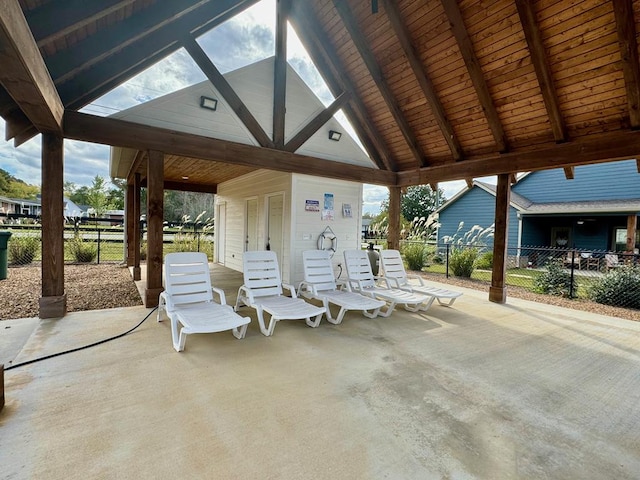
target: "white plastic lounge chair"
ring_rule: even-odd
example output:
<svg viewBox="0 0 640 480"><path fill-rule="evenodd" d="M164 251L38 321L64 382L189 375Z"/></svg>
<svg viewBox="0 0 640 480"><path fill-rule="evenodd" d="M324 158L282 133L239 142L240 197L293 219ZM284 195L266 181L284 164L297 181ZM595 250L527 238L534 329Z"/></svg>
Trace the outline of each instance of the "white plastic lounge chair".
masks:
<svg viewBox="0 0 640 480"><path fill-rule="evenodd" d="M311 250L303 252L304 281L299 284L298 294L305 297L320 300L326 309L326 317L329 322L336 325L341 323L346 312L350 310L357 310L362 311L363 315L369 318L374 318L378 315L381 308L385 305L385 301L379 300L353 292L338 289L334 276L329 252L325 250ZM330 309L330 303L339 306L340 310L336 318L332 316Z"/></svg>
<svg viewBox="0 0 640 480"><path fill-rule="evenodd" d="M389 317L397 304L403 305L405 309L412 312L421 311L426 311L431 305L435 297L419 293L410 292L392 287L386 278L381 278L382 285L378 285L372 271L366 251L361 250L344 250L345 265L347 273L347 285L350 291L355 291L359 293L384 300L388 305L387 310L379 313L382 317Z"/></svg>
<svg viewBox="0 0 640 480"><path fill-rule="evenodd" d="M389 279L392 286L405 290L434 296L440 305L447 306L451 306L457 298L461 296L462 292L455 291L433 287L426 285L421 277L417 275L408 275L404 267L400 252L396 250L389 249L380 251L380 260L383 271L383 277ZM418 280L418 284L412 283L409 280Z"/></svg>
<svg viewBox="0 0 640 480"><path fill-rule="evenodd" d="M236 338L241 339L245 336L251 318L241 316L234 312L232 307L226 304L224 291L212 286L207 256L203 253L191 252L179 252L166 255L164 265L165 289L160 295L157 316L157 321L162 321L162 313L165 312L171 322L173 346L178 352L183 351L187 335L197 333L211 333L230 330ZM214 301L213 292L217 293L220 298L220 304ZM182 325L178 336L178 324Z"/></svg>
<svg viewBox="0 0 640 480"><path fill-rule="evenodd" d="M282 283L276 255L274 251L249 251L243 253L243 265L244 283L239 290L235 308L236 312L244 304L256 310L261 332L266 336L271 336L278 321L282 320L305 319L307 324L312 327L317 327L320 323L322 315L327 310L323 307L317 307L296 296L296 292L292 286ZM264 311L271 316L268 327L265 323ZM283 296L283 288L290 290L291 297Z"/></svg>
<svg viewBox="0 0 640 480"><path fill-rule="evenodd" d="M605 254L604 258L605 258L606 271L620 267L624 264L620 263L619 258L617 254Z"/></svg>

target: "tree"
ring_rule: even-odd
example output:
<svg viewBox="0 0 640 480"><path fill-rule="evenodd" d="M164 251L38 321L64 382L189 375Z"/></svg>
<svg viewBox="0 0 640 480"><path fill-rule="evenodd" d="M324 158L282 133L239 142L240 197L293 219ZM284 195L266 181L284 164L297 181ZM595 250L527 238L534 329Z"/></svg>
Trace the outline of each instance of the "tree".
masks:
<svg viewBox="0 0 640 480"><path fill-rule="evenodd" d="M87 204L93 208L97 217L101 217L105 211L111 208L108 200L107 191L107 184L104 178L96 174L91 186L87 189Z"/></svg>
<svg viewBox="0 0 640 480"><path fill-rule="evenodd" d="M441 205L446 201L443 189L434 191L427 185L409 186L401 199L401 216L408 221L412 221L416 218L427 218ZM381 203L381 213L388 214L389 202L389 197Z"/></svg>
<svg viewBox="0 0 640 480"><path fill-rule="evenodd" d="M14 177L6 171L0 168L0 195L12 198L21 199L35 199L40 192L40 188L38 186L30 185Z"/></svg>

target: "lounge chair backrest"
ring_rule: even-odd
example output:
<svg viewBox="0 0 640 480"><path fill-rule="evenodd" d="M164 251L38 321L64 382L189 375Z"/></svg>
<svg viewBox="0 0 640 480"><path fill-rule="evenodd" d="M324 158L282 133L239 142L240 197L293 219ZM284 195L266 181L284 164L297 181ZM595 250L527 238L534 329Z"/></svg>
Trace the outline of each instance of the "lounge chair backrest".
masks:
<svg viewBox="0 0 640 480"><path fill-rule="evenodd" d="M166 294L170 296L173 305L175 306L187 304L213 301L210 273L206 254L194 252L177 252L168 254L165 257L164 265L165 287Z"/></svg>
<svg viewBox="0 0 640 480"><path fill-rule="evenodd" d="M248 251L243 253L243 267L244 285L253 292L254 297L281 295L283 292L280 272L277 260L276 252L270 251Z"/></svg>
<svg viewBox="0 0 640 480"><path fill-rule="evenodd" d="M375 288L375 278L372 272L371 266L366 251L360 250L345 250L344 253L345 265L348 278L355 281L360 281L364 289L365 288Z"/></svg>
<svg viewBox="0 0 640 480"><path fill-rule="evenodd" d="M303 252L304 281L315 287L316 291L336 290L336 284L329 251L325 250L309 250Z"/></svg>
<svg viewBox="0 0 640 480"><path fill-rule="evenodd" d="M400 252L397 250L389 249L380 251L380 260L384 276L390 279L394 279L398 284L401 287L408 284L408 281L406 272Z"/></svg>

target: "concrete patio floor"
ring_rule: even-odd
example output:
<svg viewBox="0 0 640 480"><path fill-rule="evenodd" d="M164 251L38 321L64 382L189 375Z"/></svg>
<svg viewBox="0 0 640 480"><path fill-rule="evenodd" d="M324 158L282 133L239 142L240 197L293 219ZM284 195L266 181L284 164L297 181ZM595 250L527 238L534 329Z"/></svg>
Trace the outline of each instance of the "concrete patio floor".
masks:
<svg viewBox="0 0 640 480"><path fill-rule="evenodd" d="M154 315L132 334L99 346L4 372L6 405L0 416L0 477L7 479L167 478L268 479L411 479L530 478L631 479L640 477L640 323L509 298L507 306L489 303L485 292L462 289L465 294L450 308L435 305L422 315L398 310L390 317L371 320L350 312L340 327L325 323L313 330L300 321L279 322L272 338L261 336L254 318L245 339L237 340L229 333L189 336L183 354L171 349L169 322L157 323ZM9 365L86 344L126 331L150 311L143 307L72 313L60 320L16 320L0 323L2 362ZM214 274L232 294L240 277L218 268Z"/></svg>

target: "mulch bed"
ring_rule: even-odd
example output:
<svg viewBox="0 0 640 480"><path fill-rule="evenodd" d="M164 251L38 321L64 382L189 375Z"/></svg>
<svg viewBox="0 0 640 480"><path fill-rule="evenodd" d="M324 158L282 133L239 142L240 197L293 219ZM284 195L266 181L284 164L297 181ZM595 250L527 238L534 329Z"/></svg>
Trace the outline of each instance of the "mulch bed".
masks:
<svg viewBox="0 0 640 480"><path fill-rule="evenodd" d="M115 264L91 264L89 265L65 265L65 291L67 295L67 311L83 311L142 305L141 297L127 267ZM39 299L41 295L41 269L39 264L20 267L12 267L8 269L7 279L0 280L0 320L33 317L37 317L39 309Z"/></svg>

